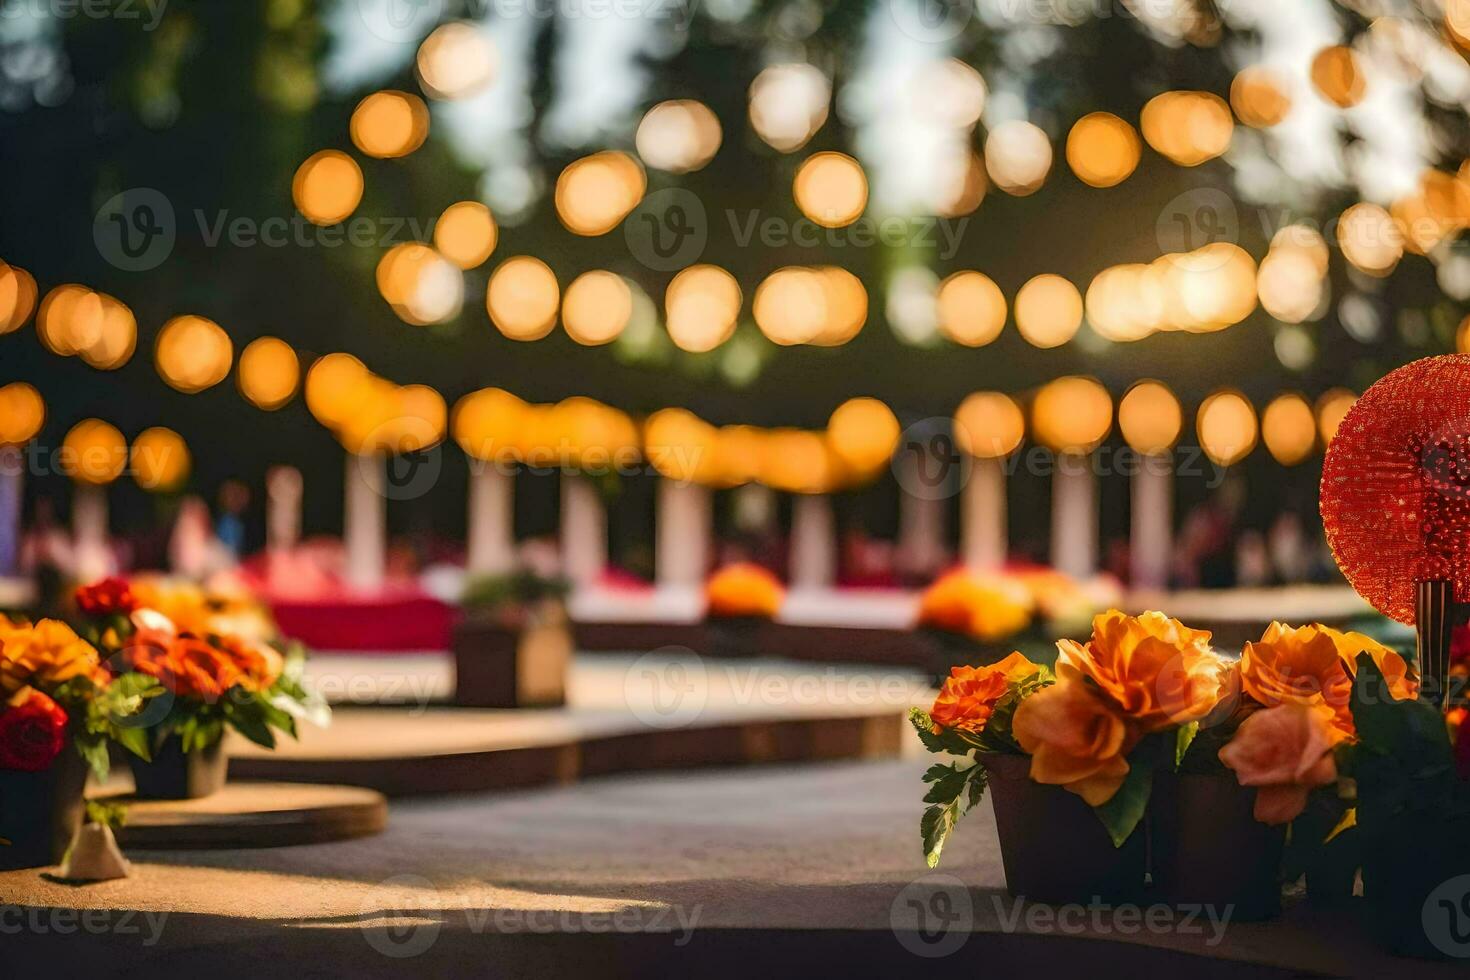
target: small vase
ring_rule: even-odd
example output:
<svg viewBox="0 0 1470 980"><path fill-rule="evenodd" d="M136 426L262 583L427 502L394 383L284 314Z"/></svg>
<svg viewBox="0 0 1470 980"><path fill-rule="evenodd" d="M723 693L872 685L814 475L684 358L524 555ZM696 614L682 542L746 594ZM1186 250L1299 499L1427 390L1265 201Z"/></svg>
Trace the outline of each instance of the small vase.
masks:
<svg viewBox="0 0 1470 980"><path fill-rule="evenodd" d="M1254 818L1255 789L1240 786L1233 774L1202 774L1161 772L1156 774L1149 806L1153 884L1163 899L1173 905L1192 904L1231 909L1234 920L1260 920L1280 913L1280 868L1286 828L1264 825Z"/></svg>
<svg viewBox="0 0 1470 980"><path fill-rule="evenodd" d="M218 792L226 782L228 763L223 738L207 747L190 752L183 751L181 738L175 735L169 737L154 751L151 762L130 756L129 761L134 777L136 798L147 800L179 800L204 798Z"/></svg>
<svg viewBox="0 0 1470 980"><path fill-rule="evenodd" d="M455 625L451 640L456 676L453 703L461 707L490 708L555 707L565 705L567 673L574 645L564 606L559 600L548 600L537 605L494 616L470 615Z"/></svg>
<svg viewBox="0 0 1470 980"><path fill-rule="evenodd" d="M34 773L0 769L0 837L9 841L8 846L0 842L0 871L51 866L62 860L66 850L81 824L88 768L69 740L48 770Z"/></svg>
<svg viewBox="0 0 1470 980"><path fill-rule="evenodd" d="M1147 839L1141 826L1117 848L1097 816L1081 797L1057 786L1038 784L1029 778L1030 757L983 752L977 757L988 773L988 791L994 810L1008 890L1013 896L1054 904L1086 903L1094 899L1111 902L1138 900L1144 889Z"/></svg>

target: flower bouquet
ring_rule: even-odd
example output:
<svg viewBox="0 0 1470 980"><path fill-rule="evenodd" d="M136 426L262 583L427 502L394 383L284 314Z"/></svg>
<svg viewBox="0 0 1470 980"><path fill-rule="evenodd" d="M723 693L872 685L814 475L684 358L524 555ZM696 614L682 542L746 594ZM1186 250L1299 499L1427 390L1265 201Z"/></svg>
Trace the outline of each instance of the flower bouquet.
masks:
<svg viewBox="0 0 1470 980"><path fill-rule="evenodd" d="M115 676L105 668L97 649L58 620L42 620L34 625L0 616L0 869L43 866L59 861L81 822L84 790L89 768L102 780L109 771L109 742L115 742L146 758L148 745L135 719L148 700L163 692L154 679L134 673Z"/></svg>
<svg viewBox="0 0 1470 980"><path fill-rule="evenodd" d="M461 599L464 615L454 628L451 643L456 669L454 703L465 707L500 708L561 706L565 702L566 674L574 646L565 601L569 586L566 580L522 570L510 574L479 577L468 582Z"/></svg>
<svg viewBox="0 0 1470 980"><path fill-rule="evenodd" d="M984 574L958 569L941 575L921 595L915 626L928 640L932 673L943 678L953 667L988 664L1000 659L1034 624L1035 601L1031 592L1024 583L1008 576Z"/></svg>
<svg viewBox="0 0 1470 980"><path fill-rule="evenodd" d="M705 625L709 654L722 657L748 657L757 655L761 646L760 629L775 618L785 600L785 589L777 577L763 566L748 562L737 562L725 566L716 571L706 583L706 620Z"/></svg>
<svg viewBox="0 0 1470 980"><path fill-rule="evenodd" d="M148 799L202 798L220 789L228 770L223 737L229 728L265 748L275 748L277 731L296 737L298 718L325 724L329 716L326 707L303 687L304 652L297 646L283 652L262 638L229 631L244 622L248 633L266 629L253 615L238 619L237 601L218 597L192 584L150 579L134 584L111 578L75 591L81 632L123 669L153 679L162 691L142 715L146 753L132 765L138 797Z"/></svg>

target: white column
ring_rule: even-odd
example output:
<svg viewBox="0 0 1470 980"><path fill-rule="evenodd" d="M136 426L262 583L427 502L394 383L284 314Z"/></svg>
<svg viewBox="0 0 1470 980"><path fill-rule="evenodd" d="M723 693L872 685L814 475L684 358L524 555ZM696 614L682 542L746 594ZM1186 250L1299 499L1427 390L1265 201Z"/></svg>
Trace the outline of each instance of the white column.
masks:
<svg viewBox="0 0 1470 980"><path fill-rule="evenodd" d="M106 487L77 482L73 498L72 512L74 543L75 574L80 581L89 582L113 573L115 569L108 538L109 515Z"/></svg>
<svg viewBox="0 0 1470 980"><path fill-rule="evenodd" d="M962 491L961 508L963 562L971 570L999 569L1005 562L1008 554L1006 476L1003 459L978 458L973 460L970 476Z"/></svg>
<svg viewBox="0 0 1470 980"><path fill-rule="evenodd" d="M267 496L267 515L266 528L268 553L282 553L292 551L300 541L302 522L303 480L300 471L290 466L275 466L268 471L266 480Z"/></svg>
<svg viewBox="0 0 1470 980"><path fill-rule="evenodd" d="M1051 559L1055 569L1077 578L1088 578L1094 574L1097 566L1098 509L1096 476L1093 470L1091 457L1059 452L1053 479L1053 497Z"/></svg>
<svg viewBox="0 0 1470 980"><path fill-rule="evenodd" d="M607 520L604 505L593 482L588 477L568 473L561 476L561 548L563 567L568 579L577 587L594 585L607 566Z"/></svg>
<svg viewBox="0 0 1470 980"><path fill-rule="evenodd" d="M1172 547L1173 484L1172 455L1164 454L1139 454L1139 466L1131 481L1130 569L1132 588L1136 590L1165 590L1168 585Z"/></svg>
<svg viewBox="0 0 1470 980"><path fill-rule="evenodd" d="M833 587L836 579L837 549L835 521L830 496L817 494L802 494L794 497L790 546L789 571L790 583L793 589L823 589Z"/></svg>
<svg viewBox="0 0 1470 980"><path fill-rule="evenodd" d="M514 516L514 476L495 463L472 458L470 462L466 571L471 575L508 574L515 566Z"/></svg>
<svg viewBox="0 0 1470 980"><path fill-rule="evenodd" d="M908 478L899 479L899 525L896 546L896 565L900 572L924 577L938 570L945 562L946 515L947 499L944 495L932 493L915 494L909 487L928 487L920 478L918 470L927 465L929 458L926 448L903 454L900 464L911 471Z"/></svg>
<svg viewBox="0 0 1470 980"><path fill-rule="evenodd" d="M707 488L687 482L660 477L657 494L655 525L655 568L657 585L661 588L682 589L698 589L702 586L709 569L713 520L711 495Z"/></svg>
<svg viewBox="0 0 1470 980"><path fill-rule="evenodd" d="M344 531L347 585L352 591L369 592L381 589L384 580L386 559L386 460L377 455L359 457L349 452L346 461Z"/></svg>
<svg viewBox="0 0 1470 980"><path fill-rule="evenodd" d="M24 454L15 446L0 447L0 579L17 576L19 570L22 506L24 487Z"/></svg>

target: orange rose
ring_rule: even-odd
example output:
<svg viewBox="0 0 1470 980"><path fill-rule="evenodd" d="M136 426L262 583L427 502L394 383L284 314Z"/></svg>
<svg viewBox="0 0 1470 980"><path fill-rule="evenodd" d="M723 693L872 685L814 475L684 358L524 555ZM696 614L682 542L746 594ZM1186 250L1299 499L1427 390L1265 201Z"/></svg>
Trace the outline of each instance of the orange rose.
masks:
<svg viewBox="0 0 1470 980"><path fill-rule="evenodd" d="M1134 618L1113 609L1094 618L1092 637L1086 645L1070 640L1058 640L1058 679L1089 679L1116 707L1125 718L1148 732L1201 719L1215 707L1222 695L1228 664L1210 648L1210 632L1193 630L1158 612L1147 612Z"/></svg>
<svg viewBox="0 0 1470 980"><path fill-rule="evenodd" d="M1291 821L1304 810L1311 790L1335 782L1337 771L1331 748L1335 738L1333 730L1334 711L1324 703L1288 702L1255 712L1242 723L1230 742L1218 752L1220 761L1235 772L1240 785L1257 787L1254 815L1263 824L1277 825Z"/></svg>
<svg viewBox="0 0 1470 980"><path fill-rule="evenodd" d="M1023 585L980 576L966 570L957 570L941 576L921 596L916 625L966 635L982 642L995 642L1014 635L1027 627L1031 620L1031 602L1029 594Z"/></svg>
<svg viewBox="0 0 1470 980"><path fill-rule="evenodd" d="M1028 697L1017 707L1012 730L1019 745L1032 756L1030 777L1038 783L1058 785L1081 796L1090 806L1099 806L1113 797L1131 769L1125 757L1138 738L1111 704L1080 679L1063 680Z"/></svg>
<svg viewBox="0 0 1470 980"><path fill-rule="evenodd" d="M980 733L992 715L996 704L1005 694L1011 684L1035 673L1039 668L1017 651L993 665L979 667L955 666L944 682L931 710L931 717L938 728L951 728L970 733Z"/></svg>
<svg viewBox="0 0 1470 980"><path fill-rule="evenodd" d="M126 662L132 670L155 678L166 688L178 696L212 703L219 700L232 686L245 686L243 674L231 659L205 642L191 637L179 637L156 631L140 630L130 638L123 654Z"/></svg>
<svg viewBox="0 0 1470 980"><path fill-rule="evenodd" d="M47 619L28 627L17 627L7 621L6 629L0 630L0 692L7 696L28 685L36 687L48 693L76 677L86 677L98 686L106 686L110 679L95 648L80 637L63 622Z"/></svg>
<svg viewBox="0 0 1470 980"><path fill-rule="evenodd" d="M746 617L775 618L785 598L785 590L777 578L766 569L758 565L743 562L729 565L717 571L706 584L707 614L713 617Z"/></svg>
<svg viewBox="0 0 1470 980"><path fill-rule="evenodd" d="M280 676L284 663L281 654L267 644L248 640L233 636L218 637L218 647L233 663L240 673L242 686L251 691L260 691L270 688Z"/></svg>
<svg viewBox="0 0 1470 980"><path fill-rule="evenodd" d="M1335 736L1338 740L1355 735L1350 706L1356 655L1367 651L1387 679L1389 693L1396 701L1415 696L1417 686L1403 657L1361 633L1343 632L1316 624L1295 629L1273 621L1259 642L1246 644L1240 663L1242 688L1247 695L1267 707L1288 703L1308 705L1324 704L1332 710Z"/></svg>

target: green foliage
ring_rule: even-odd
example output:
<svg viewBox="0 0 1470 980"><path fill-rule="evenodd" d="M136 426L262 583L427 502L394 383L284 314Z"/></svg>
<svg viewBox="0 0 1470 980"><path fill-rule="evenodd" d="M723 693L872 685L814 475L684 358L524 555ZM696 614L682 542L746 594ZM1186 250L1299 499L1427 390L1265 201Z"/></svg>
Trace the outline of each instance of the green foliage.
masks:
<svg viewBox="0 0 1470 980"><path fill-rule="evenodd" d="M927 866L932 868L938 865L944 846L958 819L980 802L986 789L986 771L982 765L972 762L963 768L958 764L934 764L925 773L922 780L931 785L923 800L930 805L921 818L920 828L923 850Z"/></svg>
<svg viewBox="0 0 1470 980"><path fill-rule="evenodd" d="M1122 846L1143 818L1150 798L1155 772L1160 769L1177 770L1179 761L1192 738L1184 733L1190 727L1182 725L1180 729L1153 733L1141 739L1127 757L1130 769L1122 784L1112 797L1094 809L1116 847Z"/></svg>
<svg viewBox="0 0 1470 980"><path fill-rule="evenodd" d="M88 678L74 678L56 690L55 696L72 718L72 735L77 751L87 762L99 780L105 780L110 772L109 742L116 742L134 754L147 759L149 754L143 727L136 722L151 700L163 694L165 689L154 679L135 672L115 677L105 688L99 688Z"/></svg>
<svg viewBox="0 0 1470 980"><path fill-rule="evenodd" d="M570 583L562 577L544 577L525 569L506 574L479 576L467 582L461 597L461 604L468 612L479 615L493 616L520 609L547 599L564 599L570 590Z"/></svg>
<svg viewBox="0 0 1470 980"><path fill-rule="evenodd" d="M108 827L115 831L126 824L128 817L128 808L125 804L104 800L88 799L85 804L87 822L98 824Z"/></svg>

